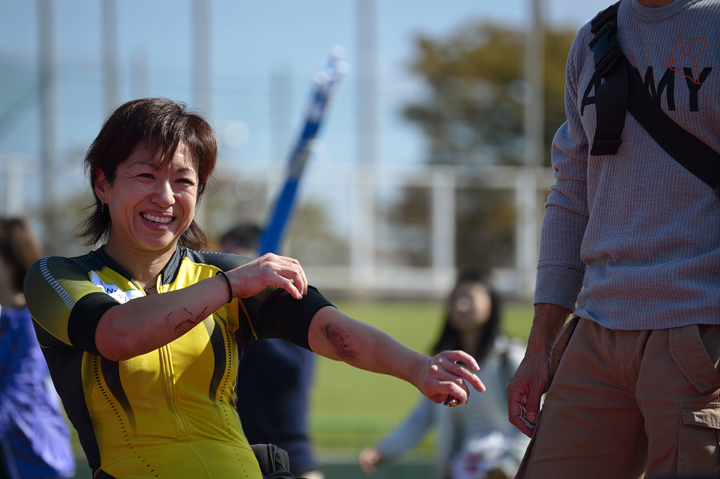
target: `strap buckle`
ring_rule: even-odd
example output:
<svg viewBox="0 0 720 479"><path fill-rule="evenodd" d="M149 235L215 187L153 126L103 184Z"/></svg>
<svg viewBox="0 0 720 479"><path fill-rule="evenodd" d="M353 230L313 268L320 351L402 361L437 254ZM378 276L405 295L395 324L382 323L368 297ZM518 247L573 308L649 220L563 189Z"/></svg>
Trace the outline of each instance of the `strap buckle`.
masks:
<svg viewBox="0 0 720 479"><path fill-rule="evenodd" d="M616 24L612 21L608 21L593 38L590 42L589 46L594 56L594 63L596 74L601 78L606 77L617 61L623 54L617 41L616 30Z"/></svg>

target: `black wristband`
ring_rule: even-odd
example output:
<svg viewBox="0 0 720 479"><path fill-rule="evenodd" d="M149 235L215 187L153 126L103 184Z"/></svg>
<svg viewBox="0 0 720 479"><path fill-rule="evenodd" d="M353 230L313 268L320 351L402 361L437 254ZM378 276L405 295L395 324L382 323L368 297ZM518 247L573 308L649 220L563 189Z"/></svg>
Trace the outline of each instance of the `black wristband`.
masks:
<svg viewBox="0 0 720 479"><path fill-rule="evenodd" d="M227 303L231 303L234 298L232 287L230 281L224 271L217 271L219 272L215 275L220 275L224 278L227 283L229 290L229 299Z"/></svg>

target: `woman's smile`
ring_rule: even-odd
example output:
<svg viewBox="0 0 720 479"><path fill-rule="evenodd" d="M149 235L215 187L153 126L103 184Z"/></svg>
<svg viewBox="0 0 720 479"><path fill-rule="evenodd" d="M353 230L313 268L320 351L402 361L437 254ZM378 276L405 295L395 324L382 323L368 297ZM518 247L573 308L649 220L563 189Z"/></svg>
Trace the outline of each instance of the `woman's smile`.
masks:
<svg viewBox="0 0 720 479"><path fill-rule="evenodd" d="M165 226L172 222L175 218L171 216L157 216L150 214L144 213L139 214L147 221L158 225Z"/></svg>

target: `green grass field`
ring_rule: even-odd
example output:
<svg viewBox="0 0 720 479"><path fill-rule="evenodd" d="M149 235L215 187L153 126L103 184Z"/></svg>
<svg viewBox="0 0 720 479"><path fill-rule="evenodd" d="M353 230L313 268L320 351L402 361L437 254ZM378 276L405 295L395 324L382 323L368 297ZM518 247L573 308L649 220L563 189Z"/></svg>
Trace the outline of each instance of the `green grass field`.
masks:
<svg viewBox="0 0 720 479"><path fill-rule="evenodd" d="M310 415L311 433L315 447L319 450L358 450L374 443L408 414L420 397L419 392L412 386L395 378L366 372L323 358L317 358L314 385L311 398ZM340 310L353 317L371 324L388 333L402 343L416 350L428 353L442 324L443 306L441 302L407 301L371 301L334 301ZM503 318L504 331L511 336L527 339L532 319L532 304L528 303L506 303ZM432 437L428 437L420 445L420 450L428 451L432 444Z"/></svg>

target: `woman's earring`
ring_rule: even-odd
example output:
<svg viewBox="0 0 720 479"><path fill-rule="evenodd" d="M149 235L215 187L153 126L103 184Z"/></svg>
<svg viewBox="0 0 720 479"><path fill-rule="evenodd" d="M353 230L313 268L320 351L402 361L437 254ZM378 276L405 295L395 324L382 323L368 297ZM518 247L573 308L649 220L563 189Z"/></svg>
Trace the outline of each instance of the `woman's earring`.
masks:
<svg viewBox="0 0 720 479"><path fill-rule="evenodd" d="M105 202L101 201L101 213L104 213L104 203Z"/></svg>

